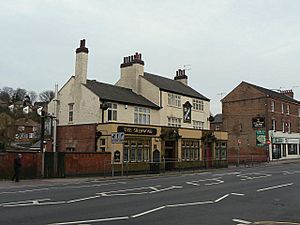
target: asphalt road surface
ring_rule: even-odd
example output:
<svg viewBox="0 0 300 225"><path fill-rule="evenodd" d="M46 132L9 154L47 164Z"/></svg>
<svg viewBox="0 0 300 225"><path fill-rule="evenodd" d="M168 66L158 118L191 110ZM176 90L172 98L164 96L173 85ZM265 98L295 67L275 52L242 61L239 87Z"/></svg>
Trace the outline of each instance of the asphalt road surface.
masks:
<svg viewBox="0 0 300 225"><path fill-rule="evenodd" d="M83 225L120 225L142 224L147 225L232 225L255 224L300 224L300 163L289 163L254 167L250 168L233 168L217 170L207 170L190 173L174 173L170 174L145 176L106 178L59 179L45 180L27 180L16 183L5 181L0 181L0 225L66 225L70 224Z"/></svg>

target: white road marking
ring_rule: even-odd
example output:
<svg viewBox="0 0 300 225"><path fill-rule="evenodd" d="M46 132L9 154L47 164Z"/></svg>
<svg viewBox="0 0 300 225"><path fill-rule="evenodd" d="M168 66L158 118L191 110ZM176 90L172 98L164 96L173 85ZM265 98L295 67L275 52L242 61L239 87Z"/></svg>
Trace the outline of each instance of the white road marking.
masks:
<svg viewBox="0 0 300 225"><path fill-rule="evenodd" d="M162 207L155 208L151 210L146 211L132 216L130 217L134 218L138 217L154 212L160 210L166 207L167 206L160 206Z"/></svg>
<svg viewBox="0 0 300 225"><path fill-rule="evenodd" d="M157 191L152 191L148 193L150 194L160 192L161 192L174 189L180 189L184 187L181 186L171 186L166 188L155 190Z"/></svg>
<svg viewBox="0 0 300 225"><path fill-rule="evenodd" d="M290 186L294 184L295 183L286 183L288 184L284 184L273 186L260 189L257 190L257 192L259 192L271 190L280 188Z"/></svg>
<svg viewBox="0 0 300 225"><path fill-rule="evenodd" d="M73 221L69 222L53 223L48 225L66 225L71 224L86 223L103 222L109 221L124 220L129 219L128 215L123 217L115 217L111 218L95 219L91 220Z"/></svg>
<svg viewBox="0 0 300 225"><path fill-rule="evenodd" d="M258 179L261 178L265 178L273 175L269 174L255 173L248 173L246 174L240 174L236 176L241 177L242 182L243 181L248 180Z"/></svg>
<svg viewBox="0 0 300 225"><path fill-rule="evenodd" d="M186 182L186 184L188 184L196 186L200 186L199 182L200 183L205 182L209 182L204 184L204 185L209 186L214 185L218 185L222 183L224 183L224 181L220 179L222 179L222 177L217 177L219 178L212 178L200 180L190 181L191 182Z"/></svg>
<svg viewBox="0 0 300 225"><path fill-rule="evenodd" d="M300 171L283 171L283 175L290 175L300 173Z"/></svg>
<svg viewBox="0 0 300 225"><path fill-rule="evenodd" d="M98 195L95 196L87 197L85 198L75 199L67 201L67 203L72 203L77 202L84 201L97 198L102 197Z"/></svg>
<svg viewBox="0 0 300 225"><path fill-rule="evenodd" d="M0 206L10 205L23 204L36 202L47 201L52 200L48 198L46 198L44 199L28 200L19 201L11 202L1 203Z"/></svg>
<svg viewBox="0 0 300 225"><path fill-rule="evenodd" d="M215 176L219 176L232 175L236 175L242 173L240 172L227 172L229 173L217 174L212 175Z"/></svg>
<svg viewBox="0 0 300 225"><path fill-rule="evenodd" d="M252 222L239 219L232 219L233 222L236 222L242 224L251 224Z"/></svg>
<svg viewBox="0 0 300 225"><path fill-rule="evenodd" d="M225 195L220 198L215 200L215 201L192 202L186 203L171 204L167 205L163 205L159 207L148 210L134 215L122 217L106 218L99 219L85 220L79 221L63 222L48 224L49 225L64 225L73 224L86 223L101 222L117 220L133 219L139 217L167 208L174 208L179 207L192 206L209 204L213 204L218 202L224 199L230 195L243 195L245 194L235 193L231 193ZM180 186L170 186L173 187L182 187ZM241 219L240 222L242 221Z"/></svg>
<svg viewBox="0 0 300 225"><path fill-rule="evenodd" d="M178 207L191 206L198 205L211 204L215 202L212 201L206 201L202 202L196 202L186 203L182 203L170 205L166 205L166 207L170 207L170 208L174 207Z"/></svg>
<svg viewBox="0 0 300 225"><path fill-rule="evenodd" d="M230 195L228 194L225 195L218 199L214 201L216 203L228 197Z"/></svg>
<svg viewBox="0 0 300 225"><path fill-rule="evenodd" d="M238 193L229 193L232 195L240 196L244 196L246 194Z"/></svg>

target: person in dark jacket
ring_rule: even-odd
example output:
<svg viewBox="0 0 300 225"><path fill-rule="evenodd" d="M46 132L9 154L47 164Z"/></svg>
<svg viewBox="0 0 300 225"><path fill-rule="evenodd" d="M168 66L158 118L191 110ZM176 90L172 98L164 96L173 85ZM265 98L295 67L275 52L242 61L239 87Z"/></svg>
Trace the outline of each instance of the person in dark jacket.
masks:
<svg viewBox="0 0 300 225"><path fill-rule="evenodd" d="M14 160L14 174L12 178L12 181L16 180L14 181L19 182L20 170L22 165L21 162L22 154L18 154L16 158Z"/></svg>

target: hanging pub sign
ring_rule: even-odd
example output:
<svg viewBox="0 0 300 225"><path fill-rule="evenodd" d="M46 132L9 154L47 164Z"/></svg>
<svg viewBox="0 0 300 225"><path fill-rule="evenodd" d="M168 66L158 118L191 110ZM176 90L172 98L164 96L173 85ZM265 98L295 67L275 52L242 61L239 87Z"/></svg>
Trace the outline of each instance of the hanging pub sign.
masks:
<svg viewBox="0 0 300 225"><path fill-rule="evenodd" d="M255 128L264 128L265 126L265 117L254 117L256 118L252 118L252 127Z"/></svg>
<svg viewBox="0 0 300 225"><path fill-rule="evenodd" d="M265 146L266 142L266 134L265 130L257 130L256 133L256 146L261 147Z"/></svg>
<svg viewBox="0 0 300 225"><path fill-rule="evenodd" d="M118 126L117 130L119 131L117 132L124 132L126 134L132 134L149 135L156 135L157 133L157 129L153 128L141 127L136 127L122 126Z"/></svg>
<svg viewBox="0 0 300 225"><path fill-rule="evenodd" d="M188 101L184 104L183 105L183 122L186 123L191 123L191 112L192 106L190 102Z"/></svg>

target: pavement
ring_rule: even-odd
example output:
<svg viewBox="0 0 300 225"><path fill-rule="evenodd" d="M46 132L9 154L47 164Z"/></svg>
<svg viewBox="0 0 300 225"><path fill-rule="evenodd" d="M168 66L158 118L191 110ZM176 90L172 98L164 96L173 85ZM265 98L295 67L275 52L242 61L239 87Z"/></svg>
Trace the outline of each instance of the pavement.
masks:
<svg viewBox="0 0 300 225"><path fill-rule="evenodd" d="M34 186L60 184L67 184L82 183L91 181L96 180L110 180L123 179L121 178L128 179L134 179L150 177L156 177L168 175L169 176L175 176L179 174L199 173L203 172L223 170L232 169L239 169L251 167L264 167L285 164L296 163L300 163L300 159L285 159L283 160L275 160L268 162L249 164L242 164L238 167L235 165L229 165L228 168L218 168L193 170L193 171L189 170L183 171L168 171L157 174L142 174L138 175L118 176L110 176L105 177L101 176L87 177L78 177L56 178L49 178L25 179L18 181L20 182L16 182L9 180L0 180L0 188L15 187Z"/></svg>

